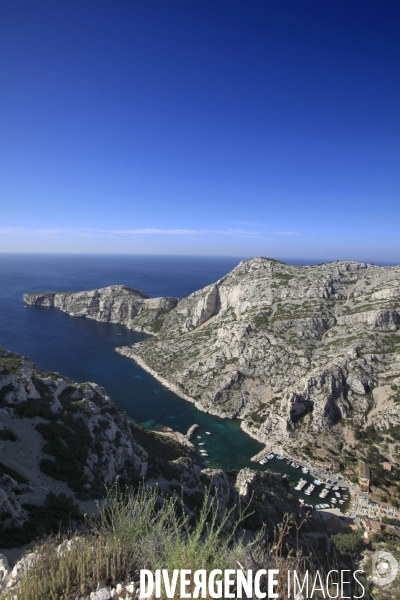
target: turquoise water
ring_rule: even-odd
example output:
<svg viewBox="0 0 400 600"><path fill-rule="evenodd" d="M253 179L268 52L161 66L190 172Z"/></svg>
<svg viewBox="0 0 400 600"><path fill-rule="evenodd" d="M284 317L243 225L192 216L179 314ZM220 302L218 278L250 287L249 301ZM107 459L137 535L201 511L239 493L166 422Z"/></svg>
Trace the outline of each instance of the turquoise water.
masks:
<svg viewBox="0 0 400 600"><path fill-rule="evenodd" d="M130 256L105 256L0 254L0 344L5 348L28 356L39 366L46 370L59 372L78 382L93 381L103 386L117 406L136 422L150 429L158 429L168 426L183 433L194 423L201 425L194 438L195 443L206 442L209 455L205 466L222 468L226 470L257 466L248 459L261 450L263 446L242 431L238 420L223 420L200 411L165 388L131 360L116 354L115 346L132 344L143 339L144 335L119 326L71 317L55 309L23 306L23 293L31 291L72 291L90 289L120 283L146 290L153 297L162 295L182 297L219 279L238 264L239 258ZM295 470L283 461L274 460L264 467L286 474L296 483L301 476L312 482L312 477L303 475L300 469ZM315 498L303 496L309 503L322 502L314 491ZM298 264L307 264L306 261L291 261Z"/></svg>
<svg viewBox="0 0 400 600"><path fill-rule="evenodd" d="M117 406L136 422L150 429L157 429L168 426L183 433L194 423L201 425L193 441L199 441L197 435L202 436L207 443L209 467L220 467L227 470L251 465L249 459L263 447L242 431L238 420L223 420L204 413L165 388L133 361L117 354L114 350L116 346L132 344L143 339L145 334L133 332L123 327L69 316L56 309L24 306L22 298L24 292L44 290L66 291L88 289L116 283L122 283L144 289L153 297L159 295L183 296L221 277L238 263L240 259L192 259L149 257L129 257L0 255L0 344L7 349L29 356L36 364L46 370L59 372L78 382L93 381L103 386Z"/></svg>

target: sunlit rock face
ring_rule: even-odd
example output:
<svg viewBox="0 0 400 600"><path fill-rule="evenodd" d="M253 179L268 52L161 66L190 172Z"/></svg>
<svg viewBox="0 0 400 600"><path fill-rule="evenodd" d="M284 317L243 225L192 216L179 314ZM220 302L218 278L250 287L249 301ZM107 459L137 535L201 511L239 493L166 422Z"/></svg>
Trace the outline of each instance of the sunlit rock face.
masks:
<svg viewBox="0 0 400 600"><path fill-rule="evenodd" d="M153 338L129 347L117 348L118 352L135 360L166 385L204 411L224 417L242 419L242 427L251 435L264 442L285 445L300 437L304 441L334 430L337 438L337 427L367 426L372 413L375 427L383 427L400 422L400 405L396 399L396 387L400 382L400 267L380 267L364 263L345 261L309 266L291 266L265 257L243 261L222 279L182 299L162 298L149 300L143 292L120 286L75 294L32 294L24 296L27 303L58 306L70 314L122 323L131 328L155 333ZM386 389L384 401L378 401L374 389Z"/></svg>

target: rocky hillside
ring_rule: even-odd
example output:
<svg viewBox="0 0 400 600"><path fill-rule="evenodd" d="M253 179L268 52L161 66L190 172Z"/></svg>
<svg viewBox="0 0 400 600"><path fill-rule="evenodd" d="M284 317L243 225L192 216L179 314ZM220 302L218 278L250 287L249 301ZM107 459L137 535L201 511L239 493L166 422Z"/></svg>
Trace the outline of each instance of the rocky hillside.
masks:
<svg viewBox="0 0 400 600"><path fill-rule="evenodd" d="M24 300L27 304L57 308L73 316L85 317L99 321L125 325L129 328L141 331L148 331L152 333L158 329L158 319L177 305L178 299L165 297L157 298L149 298L146 292L122 285L115 285L96 290L68 293L59 293L51 292L28 294L24 294Z"/></svg>
<svg viewBox="0 0 400 600"><path fill-rule="evenodd" d="M232 519L236 517L240 498L246 502L262 496L264 509L270 513L267 522L269 531L282 520L284 513L298 514L298 500L292 496L288 481L280 476L266 473L258 476L248 469L230 475L216 469L201 469L189 447L165 435L147 431L128 422L124 414L119 411L106 394L105 390L94 383L78 384L59 374L43 371L26 358L0 348L0 546L13 547L28 542L52 530L58 531L61 523L69 527L72 518L80 520L79 511L93 513L95 505L92 499L104 496L105 486L110 487L118 480L137 488L144 482L149 486L155 485L167 495L183 499L188 511L195 511L202 504L205 490L214 490L218 498L218 509L221 514L233 508ZM253 519L247 524L250 529L261 527L260 517L257 522Z"/></svg>
<svg viewBox="0 0 400 600"><path fill-rule="evenodd" d="M153 299L160 304L168 302L172 305L151 313L144 309L129 321L129 327L153 331L156 335L130 347L117 348L118 352L135 360L181 396L195 403L198 408L223 417L240 417L245 430L268 445L293 447L324 460L356 445L359 432L369 426L385 432L382 444L387 447L383 458L397 462L400 449L390 431L400 423L400 267L383 267L348 261L309 266L292 266L262 257L244 261L219 281L180 300ZM118 287L84 293L51 295L67 312L105 320L115 319L111 300L102 303L101 297L113 298L116 289L115 305L120 306L120 290L126 288ZM25 301L32 304L42 304L47 295L25 295ZM97 309L93 310L91 301L95 296ZM107 316L103 304L109 305Z"/></svg>
<svg viewBox="0 0 400 600"><path fill-rule="evenodd" d="M138 479L147 474L148 454L134 441L129 423L111 401L104 390L94 383L77 384L57 373L49 373L37 368L28 358L0 349L0 529L17 528L28 518L28 512L21 507L24 503L42 505L48 493L71 495L84 502L101 495L105 485L112 485L118 476L127 481Z"/></svg>

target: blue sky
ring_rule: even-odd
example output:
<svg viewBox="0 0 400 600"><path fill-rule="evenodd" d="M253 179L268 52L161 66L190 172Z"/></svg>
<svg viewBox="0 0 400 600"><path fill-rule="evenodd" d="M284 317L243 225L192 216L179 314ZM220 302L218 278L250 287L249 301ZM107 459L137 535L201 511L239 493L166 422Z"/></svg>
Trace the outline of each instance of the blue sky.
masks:
<svg viewBox="0 0 400 600"><path fill-rule="evenodd" d="M202 254L400 261L400 3L396 0L117 0L67 0L3 0L0 4L0 251Z"/></svg>

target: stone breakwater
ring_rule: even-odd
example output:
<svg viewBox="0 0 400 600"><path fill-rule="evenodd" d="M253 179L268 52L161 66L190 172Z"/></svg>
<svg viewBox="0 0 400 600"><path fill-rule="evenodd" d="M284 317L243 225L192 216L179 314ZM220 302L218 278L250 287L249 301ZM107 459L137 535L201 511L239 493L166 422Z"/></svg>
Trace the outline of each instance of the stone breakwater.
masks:
<svg viewBox="0 0 400 600"><path fill-rule="evenodd" d="M400 424L400 404L397 397L400 380L400 267L380 267L370 264L347 261L300 267L264 258L243 261L222 279L182 299L164 298L148 299L143 292L122 286L54 296L54 304L70 314L123 323L131 328L154 333L153 337L129 347L118 348L117 352L134 360L165 386L203 411L225 418L241 418L244 431L269 446L317 446L319 454L331 451L339 453L354 446L353 428L364 428L371 424L378 428L395 427ZM44 294L25 295L25 302L32 304L47 304L53 301ZM389 459L398 461L390 441Z"/></svg>
<svg viewBox="0 0 400 600"><path fill-rule="evenodd" d="M193 424L188 430L188 431L185 437L189 440L191 439L195 432L199 427L199 425L197 424Z"/></svg>

